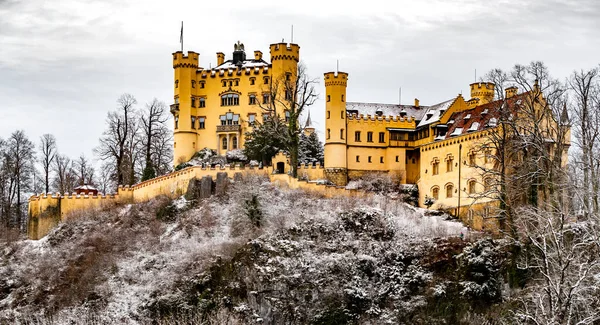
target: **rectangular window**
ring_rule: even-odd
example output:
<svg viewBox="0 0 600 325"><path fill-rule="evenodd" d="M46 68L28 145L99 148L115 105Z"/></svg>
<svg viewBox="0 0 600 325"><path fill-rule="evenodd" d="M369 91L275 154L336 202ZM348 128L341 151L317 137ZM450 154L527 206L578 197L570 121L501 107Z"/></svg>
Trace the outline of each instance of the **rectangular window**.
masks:
<svg viewBox="0 0 600 325"><path fill-rule="evenodd" d="M263 104L268 104L269 102L269 94L267 93L268 94L263 94Z"/></svg>
<svg viewBox="0 0 600 325"><path fill-rule="evenodd" d="M199 101L199 106L200 108L204 108L206 104L205 98L200 98Z"/></svg>
<svg viewBox="0 0 600 325"><path fill-rule="evenodd" d="M341 119L344 119L344 111L341 111Z"/></svg>
<svg viewBox="0 0 600 325"><path fill-rule="evenodd" d="M432 174L434 175L438 175L439 173L439 161L438 163L437 161L433 163L433 169Z"/></svg>
<svg viewBox="0 0 600 325"><path fill-rule="evenodd" d="M254 105L257 104L256 97L255 95L250 95L249 98L249 103L250 105Z"/></svg>
<svg viewBox="0 0 600 325"><path fill-rule="evenodd" d="M360 162L359 156L357 154L356 158L356 162Z"/></svg>
<svg viewBox="0 0 600 325"><path fill-rule="evenodd" d="M327 119L330 119L330 111L327 111Z"/></svg>
<svg viewBox="0 0 600 325"><path fill-rule="evenodd" d="M255 85L255 78L250 78L250 85Z"/></svg>
<svg viewBox="0 0 600 325"><path fill-rule="evenodd" d="M285 100L291 101L292 99L292 92L291 90L287 90L285 93Z"/></svg>
<svg viewBox="0 0 600 325"><path fill-rule="evenodd" d="M331 96L329 95L327 95L327 102L330 102L331 98Z"/></svg>
<svg viewBox="0 0 600 325"><path fill-rule="evenodd" d="M270 115L266 114L263 114L262 117L263 123L264 123L268 120L268 116Z"/></svg>
<svg viewBox="0 0 600 325"><path fill-rule="evenodd" d="M250 125L254 125L255 121L255 119L256 115L254 114L250 114L248 117L248 121Z"/></svg>
<svg viewBox="0 0 600 325"><path fill-rule="evenodd" d="M191 100L191 107L195 108L196 107L195 103L196 101L194 97L192 97Z"/></svg>
<svg viewBox="0 0 600 325"><path fill-rule="evenodd" d="M380 132L379 135L379 143L385 143L385 134L384 132Z"/></svg>
<svg viewBox="0 0 600 325"><path fill-rule="evenodd" d="M384 158L382 157L380 157L380 163L384 163Z"/></svg>
<svg viewBox="0 0 600 325"><path fill-rule="evenodd" d="M449 158L446 162L447 168L447 172L452 172L453 170L453 159L451 159Z"/></svg>
<svg viewBox="0 0 600 325"><path fill-rule="evenodd" d="M330 129L327 129L327 139L330 139L331 135Z"/></svg>
<svg viewBox="0 0 600 325"><path fill-rule="evenodd" d="M287 111L285 113L285 121L288 122L289 122L290 118L290 113L291 112Z"/></svg>
<svg viewBox="0 0 600 325"><path fill-rule="evenodd" d="M361 141L360 136L360 134L361 136L360 131L355 131L355 140L356 142L360 142Z"/></svg>
<svg viewBox="0 0 600 325"><path fill-rule="evenodd" d="M396 156L395 159L396 162L399 162L399 156Z"/></svg>
<svg viewBox="0 0 600 325"><path fill-rule="evenodd" d="M340 129L340 139L342 139L343 141L344 137L344 129Z"/></svg>
<svg viewBox="0 0 600 325"><path fill-rule="evenodd" d="M196 128L195 123L196 118L193 116L191 118L191 125L192 129L195 129Z"/></svg>
<svg viewBox="0 0 600 325"><path fill-rule="evenodd" d="M342 93L341 97L341 101L344 102L344 96Z"/></svg>
<svg viewBox="0 0 600 325"><path fill-rule="evenodd" d="M264 77L264 84L269 84L269 77Z"/></svg>
<svg viewBox="0 0 600 325"><path fill-rule="evenodd" d="M368 157L368 163L371 163L372 162L371 158L373 157L369 156Z"/></svg>
<svg viewBox="0 0 600 325"><path fill-rule="evenodd" d="M201 89L205 88L205 82L203 81L201 82L200 83L200 87Z"/></svg>
<svg viewBox="0 0 600 325"><path fill-rule="evenodd" d="M200 117L198 118L199 122L199 129L205 129L205 117Z"/></svg>
<svg viewBox="0 0 600 325"><path fill-rule="evenodd" d="M470 155L469 153L469 165L474 166L476 165L476 155L475 153L471 153Z"/></svg>
<svg viewBox="0 0 600 325"><path fill-rule="evenodd" d="M373 132L368 132L367 135L367 142L373 142Z"/></svg>

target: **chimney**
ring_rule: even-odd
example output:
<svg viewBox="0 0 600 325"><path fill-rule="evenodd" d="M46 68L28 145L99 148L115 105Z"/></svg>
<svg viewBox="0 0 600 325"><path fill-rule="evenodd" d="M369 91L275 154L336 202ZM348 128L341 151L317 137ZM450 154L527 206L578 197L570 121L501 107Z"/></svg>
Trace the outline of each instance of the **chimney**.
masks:
<svg viewBox="0 0 600 325"><path fill-rule="evenodd" d="M419 101L416 97L414 100L414 106L418 108L419 106Z"/></svg>
<svg viewBox="0 0 600 325"><path fill-rule="evenodd" d="M217 52L216 55L217 53L217 66L218 66L224 63L225 59L225 54L221 52Z"/></svg>
<svg viewBox="0 0 600 325"><path fill-rule="evenodd" d="M505 89L505 99L510 98L517 94L518 90L519 89L515 86L513 86Z"/></svg>
<svg viewBox="0 0 600 325"><path fill-rule="evenodd" d="M257 50L258 51L254 51L254 54L255 60L260 61L258 60L262 60L262 56L263 54L262 52Z"/></svg>

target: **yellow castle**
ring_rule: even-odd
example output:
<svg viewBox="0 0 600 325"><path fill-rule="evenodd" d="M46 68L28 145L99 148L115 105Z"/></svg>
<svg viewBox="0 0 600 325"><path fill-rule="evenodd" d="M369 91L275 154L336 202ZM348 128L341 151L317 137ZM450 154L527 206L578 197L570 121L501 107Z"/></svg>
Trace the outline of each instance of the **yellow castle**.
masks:
<svg viewBox="0 0 600 325"><path fill-rule="evenodd" d="M501 109L516 107L528 102L539 110L549 110L540 91L533 97L530 92L519 93L516 87L507 88L503 94L495 94L495 84L483 82L470 84L470 99L466 100L460 95L435 105L421 105L417 99L410 105L347 102L346 92L349 74L344 72L328 72L324 74L325 96L325 165L301 166L298 179L284 175L289 169L289 162L285 155L277 155L270 166L259 169L238 165L212 166L192 166L128 187L119 187L118 192L109 196L95 193L46 193L32 196L29 200L28 236L33 239L40 239L60 222L77 212L119 203L143 202L161 195L175 197L185 192L192 180L222 174L232 177L237 173L265 173L275 182L286 182L290 187L320 191L327 196L354 195L352 190L344 186L366 174L375 173L390 175L399 183L416 185L419 193L418 205L424 207L435 201L432 207L448 210L476 229L499 228L491 210L498 202L491 197L477 196L492 187L480 172L481 165L494 169L493 152L476 150L498 128ZM173 53L174 83L174 104L170 106L174 119L174 165L186 162L199 150L209 148L221 155L244 147L244 134L252 130L255 121L269 118L262 108L269 105L280 116L287 116L282 106L273 103L273 98L288 96L284 89L276 88L277 83L296 80L300 47L296 44L280 43L270 44L270 63L264 60L262 51L254 51L253 56L247 59L243 43L236 42L231 58L227 60L224 53L217 52L217 65L207 69L199 66L199 54L193 51ZM546 117L540 121L548 130L557 129L551 126L564 122L566 110L558 122L553 114L541 114ZM308 116L303 132L315 132ZM324 186L322 182L309 182L326 178L337 186ZM545 134L550 144L557 139L558 134ZM565 135L567 146L571 135L568 130ZM566 163L566 150L563 156Z"/></svg>
<svg viewBox="0 0 600 325"><path fill-rule="evenodd" d="M270 63L263 59L263 53L257 50L252 57L246 57L244 45L238 41L234 46L232 57L227 60L223 52L216 53L217 63L215 67L207 69L199 66L199 54L189 50L186 56L180 51L173 53L174 83L174 104L170 105L174 120L174 165L186 162L198 151L204 148L216 150L219 155L224 155L229 151L244 147L244 134L250 130L255 120L268 118L259 105L269 105L273 91L280 91L273 85L282 80L293 80L296 76L299 59L299 46L295 44L279 43L270 45ZM282 110L278 114L286 114Z"/></svg>

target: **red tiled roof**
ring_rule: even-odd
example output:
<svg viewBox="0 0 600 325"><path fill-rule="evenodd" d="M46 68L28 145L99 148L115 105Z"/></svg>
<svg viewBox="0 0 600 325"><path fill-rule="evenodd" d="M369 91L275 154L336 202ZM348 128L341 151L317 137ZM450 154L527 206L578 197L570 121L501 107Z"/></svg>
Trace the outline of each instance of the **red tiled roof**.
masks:
<svg viewBox="0 0 600 325"><path fill-rule="evenodd" d="M450 118L448 124L448 129L445 138L447 139L455 136L483 130L493 125L488 125L493 118L498 121L504 102L514 114L514 108L518 105L526 93L522 93L514 96L504 101L500 100L495 101L464 111L454 113Z"/></svg>

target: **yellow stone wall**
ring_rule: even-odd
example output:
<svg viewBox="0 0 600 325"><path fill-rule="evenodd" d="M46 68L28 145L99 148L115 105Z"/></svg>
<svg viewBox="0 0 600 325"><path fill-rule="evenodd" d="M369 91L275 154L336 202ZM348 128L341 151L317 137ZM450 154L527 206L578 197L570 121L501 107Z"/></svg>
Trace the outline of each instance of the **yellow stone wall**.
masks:
<svg viewBox="0 0 600 325"><path fill-rule="evenodd" d="M299 46L295 44L278 43L270 45L270 65L266 67L231 68L225 69L217 67L210 69L200 67L200 55L189 50L186 56L180 51L173 53L174 83L174 103L171 107L176 126L174 133L174 165L190 160L194 153L204 148L215 150L221 155L234 148L233 144L234 136L237 140L237 148L244 148L244 134L252 130L248 122L250 115L254 115L257 121L262 121L263 111L260 106L263 101L263 94L270 92L273 88L277 88L281 99L283 88L280 83L285 79L288 73L293 81L297 73L297 65L299 61ZM240 115L239 126L232 125L226 128L216 128L221 125L220 116L229 112ZM221 106L221 96L227 94L239 94L239 105L229 106ZM250 53L246 53L247 59L262 59L263 55L261 51L255 51L254 56ZM216 55L218 63L228 59L220 52ZM250 104L250 95L254 95L260 104ZM204 117L204 129L200 128L199 119ZM228 139L227 148L223 149L223 137ZM284 114L281 107L277 105L277 114ZM199 107L202 99L206 107ZM195 104L192 108L192 97ZM192 127L192 116L195 120Z"/></svg>
<svg viewBox="0 0 600 325"><path fill-rule="evenodd" d="M484 190L480 169L470 165L469 154L473 153L484 139L487 132L484 131L460 136L445 140L436 142L420 147L421 162L420 171L420 178L417 184L419 188L419 205L424 206L425 196L434 197L434 188L438 189L438 197L432 208L437 209L452 209L457 207L459 198L461 206L469 206L475 203L483 203L491 200L487 198L481 198L481 194ZM475 159L476 165L484 165L485 157L478 151ZM469 183L472 179L476 182L475 193L469 194ZM451 197L447 197L447 188L450 184L453 188ZM438 163L438 173L434 175L434 162ZM451 171L447 170L449 160L451 160ZM491 168L491 160L486 167Z"/></svg>

